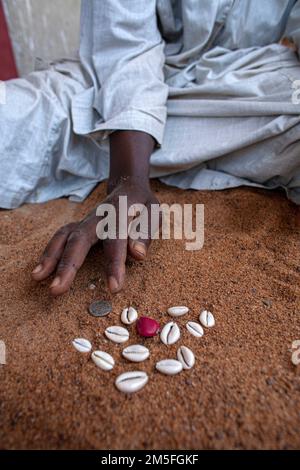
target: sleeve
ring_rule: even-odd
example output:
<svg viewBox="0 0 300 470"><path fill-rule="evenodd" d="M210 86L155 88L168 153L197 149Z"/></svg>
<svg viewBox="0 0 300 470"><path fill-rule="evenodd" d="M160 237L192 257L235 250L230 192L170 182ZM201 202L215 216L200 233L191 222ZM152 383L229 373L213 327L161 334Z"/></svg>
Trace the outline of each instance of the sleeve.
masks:
<svg viewBox="0 0 300 470"><path fill-rule="evenodd" d="M164 61L164 44L157 25L156 6L156 0L83 0L82 11L81 38L83 55L89 55L88 73L95 76L92 79L95 90L93 107L97 110L101 118L96 124L94 131L104 131L104 136L115 130L137 130L146 132L153 136L159 145L162 141L166 118L166 104L168 93L168 88L164 81L163 69ZM87 57L83 58L87 63Z"/></svg>
<svg viewBox="0 0 300 470"><path fill-rule="evenodd" d="M290 14L285 32L284 36L293 43L294 43L297 49L299 57L300 55L300 0L297 0Z"/></svg>

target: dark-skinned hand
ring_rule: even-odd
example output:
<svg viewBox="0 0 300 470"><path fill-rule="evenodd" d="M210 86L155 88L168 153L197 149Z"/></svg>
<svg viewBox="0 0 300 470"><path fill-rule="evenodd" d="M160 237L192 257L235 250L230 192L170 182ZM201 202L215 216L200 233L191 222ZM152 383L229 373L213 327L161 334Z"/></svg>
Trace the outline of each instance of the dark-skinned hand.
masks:
<svg viewBox="0 0 300 470"><path fill-rule="evenodd" d="M128 255L137 260L145 260L150 244L150 237L145 234L137 240L132 239L129 234L127 239L104 240L100 242L96 233L96 227L101 218L96 215L96 207L89 215L79 222L65 225L56 232L48 244L40 260L39 264L32 273L33 280L43 281L55 272L55 277L49 289L53 295L57 296L67 292L75 278L78 271L84 262L92 246L98 244L103 250L103 259L108 282L108 286L111 292L115 293L123 288L125 277L125 263ZM125 177L120 179L110 193L102 202L113 204L116 209L118 219L119 196L128 196L128 207L134 204L144 204L150 211L150 205L159 203L151 190L148 178Z"/></svg>

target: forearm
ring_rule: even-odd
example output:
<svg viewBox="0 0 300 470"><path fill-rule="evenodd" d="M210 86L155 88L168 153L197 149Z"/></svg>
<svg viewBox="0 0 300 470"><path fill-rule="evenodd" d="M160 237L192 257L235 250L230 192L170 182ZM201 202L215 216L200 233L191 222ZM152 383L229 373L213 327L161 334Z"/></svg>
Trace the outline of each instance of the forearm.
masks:
<svg viewBox="0 0 300 470"><path fill-rule="evenodd" d="M135 178L139 181L147 182L149 178L150 158L155 146L155 141L153 137L145 132L135 131L117 131L110 135L110 169L108 185L108 191L110 192L120 180L122 178L130 177Z"/></svg>

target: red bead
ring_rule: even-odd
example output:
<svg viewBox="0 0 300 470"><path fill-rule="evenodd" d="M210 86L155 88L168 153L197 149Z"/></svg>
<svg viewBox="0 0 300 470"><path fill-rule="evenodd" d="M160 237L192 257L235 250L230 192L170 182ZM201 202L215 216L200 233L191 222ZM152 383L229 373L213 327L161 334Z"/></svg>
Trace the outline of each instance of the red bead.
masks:
<svg viewBox="0 0 300 470"><path fill-rule="evenodd" d="M151 318L147 317L141 317L137 322L137 331L141 336L146 337L151 337L155 336L158 332L160 327L159 323L155 320Z"/></svg>

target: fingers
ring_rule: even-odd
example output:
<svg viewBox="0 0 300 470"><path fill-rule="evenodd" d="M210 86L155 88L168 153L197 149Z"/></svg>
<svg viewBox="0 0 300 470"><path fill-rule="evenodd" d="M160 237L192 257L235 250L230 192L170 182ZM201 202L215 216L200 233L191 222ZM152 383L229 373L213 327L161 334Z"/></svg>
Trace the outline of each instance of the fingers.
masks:
<svg viewBox="0 0 300 470"><path fill-rule="evenodd" d="M142 260L146 258L151 242L155 235L159 229L160 221L160 213L153 210L151 215L151 203L149 203L146 208L142 211L140 215L133 220L130 226L128 241L129 252L132 257L137 260ZM156 202L152 205L154 209L159 208L158 204Z"/></svg>
<svg viewBox="0 0 300 470"><path fill-rule="evenodd" d="M51 293L55 296L65 293L70 287L79 269L82 265L91 247L97 240L95 236L92 236L91 228L85 225L81 224L73 231L71 233L68 238L60 260L57 269L55 278L50 286Z"/></svg>
<svg viewBox="0 0 300 470"><path fill-rule="evenodd" d="M41 281L47 278L55 269L63 253L65 245L70 234L74 228L78 224L74 223L71 223L59 229L54 235L48 244L41 258L38 266L33 270L32 275L33 279L37 281Z"/></svg>
<svg viewBox="0 0 300 470"><path fill-rule="evenodd" d="M151 242L151 240L141 240L143 239L136 240L132 240L129 236L128 242L128 246L130 255L135 259L139 261L141 261L145 259L148 253L148 250L150 246Z"/></svg>
<svg viewBox="0 0 300 470"><path fill-rule="evenodd" d="M55 296L65 293L70 287L75 277L77 272L82 265L90 249L98 240L96 229L99 222L99 218L96 211L92 211L91 214L80 223L75 223L67 225L58 231L52 238L47 246L39 264L32 274L33 278L38 281L45 279L56 269L56 276L50 287L51 293ZM127 238L127 229L125 239L120 238L103 240L104 255L106 263L106 272L108 280L108 287L112 293L120 291L124 285L125 275L125 264L128 250L133 257L138 260L143 260L146 256L153 236L159 228L159 216L152 218L153 211L152 210L155 205L159 209L158 200L148 201L147 207L137 209L143 204L135 204L137 211L141 213L136 217L135 213L130 214L126 222L130 224L129 237Z"/></svg>
<svg viewBox="0 0 300 470"><path fill-rule="evenodd" d="M120 239L112 240L106 239L103 243L103 247L106 265L106 271L107 279L109 290L113 293L119 292L122 288L124 284L125 278L125 265L127 254L127 240Z"/></svg>

